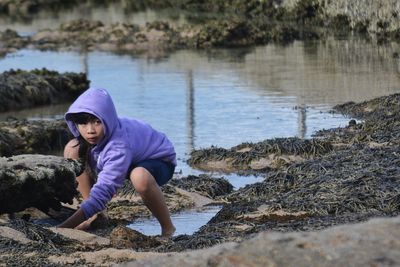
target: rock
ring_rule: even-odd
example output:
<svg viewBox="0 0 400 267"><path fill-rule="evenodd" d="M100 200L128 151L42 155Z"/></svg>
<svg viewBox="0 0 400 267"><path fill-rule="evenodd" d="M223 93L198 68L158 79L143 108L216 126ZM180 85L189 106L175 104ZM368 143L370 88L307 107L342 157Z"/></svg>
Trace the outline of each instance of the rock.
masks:
<svg viewBox="0 0 400 267"><path fill-rule="evenodd" d="M55 255L48 258L49 260L48 265L58 264L56 266L77 265L77 259L80 259L79 266L112 266L119 262L123 262L133 260L139 260L151 258L160 254L149 252L137 252L130 249L126 249L107 248L94 251L89 251L77 252L67 255Z"/></svg>
<svg viewBox="0 0 400 267"><path fill-rule="evenodd" d="M23 233L12 228L5 226L0 226L0 235L1 237L5 237L21 243L23 244L27 244L31 242L33 242L25 236Z"/></svg>
<svg viewBox="0 0 400 267"><path fill-rule="evenodd" d="M10 156L19 154L40 153L48 153L51 151L61 151L69 140L73 137L68 128L64 120L20 120L9 118L8 120L0 122L0 156Z"/></svg>
<svg viewBox="0 0 400 267"><path fill-rule="evenodd" d="M238 243L228 243L201 250L177 254L172 256L164 255L151 259L128 262L117 266L142 266L162 266L166 267L185 266L194 266L198 267L215 266L294 266L300 267L305 266L400 266L400 216L393 218L380 218L353 225L344 225L330 228L323 231L309 232L280 233L276 232L264 232L248 240Z"/></svg>
<svg viewBox="0 0 400 267"><path fill-rule="evenodd" d="M7 71L0 74L0 112L38 106L40 105L61 103L69 100L73 100L90 86L85 73L64 73L62 74L55 71L51 71L44 69L40 70L36 69L31 71L13 70Z"/></svg>
<svg viewBox="0 0 400 267"><path fill-rule="evenodd" d="M51 208L58 210L61 206L61 202L68 203L72 203L74 197L77 193L76 186L76 176L82 172L82 168L81 164L74 160L65 159L61 157L40 155L31 155L27 154L7 158L5 157L0 158L0 214L18 212L30 207L34 207L45 211Z"/></svg>
<svg viewBox="0 0 400 267"><path fill-rule="evenodd" d="M71 239L73 239L83 244L90 245L94 245L107 246L110 244L110 240L107 238L101 237L84 231L66 228L50 228L50 230L57 234L63 235L65 237Z"/></svg>

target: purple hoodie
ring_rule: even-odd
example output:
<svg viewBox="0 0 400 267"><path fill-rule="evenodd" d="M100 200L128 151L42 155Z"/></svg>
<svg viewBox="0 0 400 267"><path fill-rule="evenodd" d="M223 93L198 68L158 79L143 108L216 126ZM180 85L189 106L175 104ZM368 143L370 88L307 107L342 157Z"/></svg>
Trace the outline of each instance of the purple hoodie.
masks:
<svg viewBox="0 0 400 267"><path fill-rule="evenodd" d="M85 112L94 115L102 121L105 133L104 139L98 144L91 149L90 160L92 167L96 169L98 175L97 181L90 191L90 196L80 205L87 219L88 218L105 209L106 205L122 185L127 177L129 169L131 165L147 159L161 159L176 165L176 155L173 145L164 134L155 130L147 123L134 119L118 117L112 100L106 89L90 88L79 96L71 106L65 115L66 121L70 130L76 138L80 135L78 130L74 123L67 120L67 114Z"/></svg>

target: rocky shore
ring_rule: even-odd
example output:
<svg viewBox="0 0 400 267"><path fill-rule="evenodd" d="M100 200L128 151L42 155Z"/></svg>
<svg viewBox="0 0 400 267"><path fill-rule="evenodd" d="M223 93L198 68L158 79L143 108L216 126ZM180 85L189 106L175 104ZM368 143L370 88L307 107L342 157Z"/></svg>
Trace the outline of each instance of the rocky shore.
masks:
<svg viewBox="0 0 400 267"><path fill-rule="evenodd" d="M348 103L334 107L337 112L343 112L364 120L360 123L350 119L348 127L320 131L312 139L304 140L293 138L273 139L254 144L245 143L227 150L215 148L194 151L189 161L193 166L201 165L203 169L215 170L216 166L230 166L218 170L263 175L264 181L233 191L231 185L222 178L204 176L176 177L162 189L172 212L218 204L223 208L205 225L192 235L178 235L169 240L147 236L126 227L127 222L150 215L128 182L107 207L108 223L97 222L89 233L68 229L56 229L48 224L38 224L39 220L61 219L64 211L66 216L75 210L80 200L79 196L75 197L74 204L65 206L60 212L54 211L47 213L32 208L16 213L11 217L3 216L1 221L0 240L1 261L7 264L54 265L106 265L126 262L127 266L145 264L154 267L168 255L167 266L183 261L189 266L207 266L213 262L215 266L229 266L233 261L258 266L266 266L283 263L293 266L300 251L307 254L301 264L305 266L311 262L315 265L339 266L346 257L346 248L364 252L369 256L351 259L354 266L378 263L382 266L396 265L399 261L398 249L400 245L395 236L399 218L377 220L353 226L341 226L334 229L330 226L364 222L376 217L399 217L400 203L398 156L400 152L398 137L400 95L392 95L360 103ZM367 236L382 245L378 250L366 240ZM207 264L199 257L199 253L210 257ZM340 252L330 252L333 247L340 247ZM187 251L212 248L198 253ZM25 251L29 251L29 257L25 257ZM209 164L218 160L218 164Z"/></svg>
<svg viewBox="0 0 400 267"><path fill-rule="evenodd" d="M192 167L204 170L262 176L264 180L237 190L224 178L205 175L182 177L178 174L163 189L171 213L192 209L202 210L212 205L223 207L211 220L192 235L179 235L167 240L157 236L146 236L127 227L128 222L151 215L128 182L107 206L108 220L96 220L88 232L70 229L60 229L54 226L77 209L82 198L76 193L74 177L80 172L80 162L66 161L60 157L39 155L60 151L71 137L63 121L28 121L11 118L0 123L0 204L0 266L153 266L235 266L400 266L399 218L400 214L400 141L400 95L396 94L358 103L346 103L336 106L333 110L353 117L346 127L319 131L311 139L285 138L270 139L255 143L243 143L229 149L214 147L193 151L188 161ZM395 0L379 1L274 0L268 1L172 1L125 1L127 10L174 8L208 14L207 18L187 18L192 23L178 26L158 21L141 26L121 23L106 25L99 21L77 20L62 24L54 30L43 29L29 36L22 36L11 29L0 33L0 57L23 48L60 51L67 50L89 51L98 50L132 54L146 53L155 56L163 56L174 50L183 48L204 49L212 47L250 46L272 42L287 43L297 40L322 39L331 34L341 39L353 33L381 42L400 41L399 4ZM11 70L0 74L0 112L72 100L90 85L85 74L59 73L47 70ZM42 0L25 1L0 0L0 13L7 16L32 16L41 9L62 5L67 1ZM87 5L97 2L86 0ZM113 1L101 1L106 5Z"/></svg>

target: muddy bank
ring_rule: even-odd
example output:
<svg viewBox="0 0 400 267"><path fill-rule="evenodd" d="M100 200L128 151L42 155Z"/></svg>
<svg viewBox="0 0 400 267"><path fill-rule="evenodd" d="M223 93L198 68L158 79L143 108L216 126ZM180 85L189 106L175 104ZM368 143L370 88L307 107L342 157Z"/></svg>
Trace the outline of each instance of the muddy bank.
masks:
<svg viewBox="0 0 400 267"><path fill-rule="evenodd" d="M55 71L51 71L44 69L40 70L36 69L31 71L15 70L6 71L0 74L0 112L44 105L54 104L73 100L90 86L85 73L59 73Z"/></svg>

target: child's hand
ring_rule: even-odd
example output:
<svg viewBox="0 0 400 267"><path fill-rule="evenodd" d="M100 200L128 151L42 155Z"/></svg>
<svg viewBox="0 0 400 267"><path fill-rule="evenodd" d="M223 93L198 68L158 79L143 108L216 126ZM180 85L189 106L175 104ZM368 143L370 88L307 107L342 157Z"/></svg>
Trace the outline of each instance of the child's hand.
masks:
<svg viewBox="0 0 400 267"><path fill-rule="evenodd" d="M97 218L97 214L93 216L92 217L85 221L84 221L74 228L75 229L79 230L83 230L84 231L89 229L91 225L92 222Z"/></svg>

